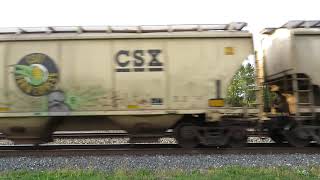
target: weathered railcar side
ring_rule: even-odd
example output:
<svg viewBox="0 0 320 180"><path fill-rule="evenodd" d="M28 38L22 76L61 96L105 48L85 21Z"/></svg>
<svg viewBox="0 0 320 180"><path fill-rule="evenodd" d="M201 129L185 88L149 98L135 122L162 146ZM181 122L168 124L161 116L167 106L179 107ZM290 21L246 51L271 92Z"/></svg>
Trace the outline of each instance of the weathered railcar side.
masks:
<svg viewBox="0 0 320 180"><path fill-rule="evenodd" d="M243 61L248 55L253 54L252 37L250 33L244 31L224 29L220 31L195 31L138 33L72 32L38 33L6 34L0 36L0 59L3 76L0 82L3 89L0 96L0 102L4 102L6 108L2 109L0 126L3 132L17 139L27 135L42 134L55 130L124 129L133 133L162 133L187 115L201 117L202 121L217 120L228 108L223 106L228 84ZM37 130L36 126L41 126L43 131ZM44 124L37 124L38 120Z"/></svg>
<svg viewBox="0 0 320 180"><path fill-rule="evenodd" d="M320 104L320 73L319 69L320 65L319 59L320 37L320 21L291 21L279 28L266 29L264 32L265 37L263 43L265 58L265 67L266 74L265 78L267 86L273 86L274 91L278 91L278 96L284 96L282 104L288 104L290 109L286 110L286 108L280 109L281 113L287 114L287 117L274 117L274 119L282 120L282 124L277 127L277 133L285 136L292 145L299 146L303 146L308 145L311 139L319 142L320 138L319 130Z"/></svg>

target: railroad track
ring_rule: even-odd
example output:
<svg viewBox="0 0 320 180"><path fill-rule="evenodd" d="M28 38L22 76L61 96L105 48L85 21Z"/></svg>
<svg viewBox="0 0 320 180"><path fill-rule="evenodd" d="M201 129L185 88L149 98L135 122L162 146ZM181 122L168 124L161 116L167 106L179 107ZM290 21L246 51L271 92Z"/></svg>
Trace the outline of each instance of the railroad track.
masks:
<svg viewBox="0 0 320 180"><path fill-rule="evenodd" d="M177 144L105 144L101 145L91 144L46 144L34 146L30 145L0 145L0 157L17 156L56 156L89 155L121 155L126 154L131 155L152 155L161 154L166 155L189 154L270 154L293 153L316 154L320 154L320 146L316 144L312 144L310 147L300 148L291 147L287 144L265 143L248 143L246 147L232 148L206 147L202 147L191 149L180 148ZM77 138L129 138L129 134L124 132L89 132L55 132L53 135L54 138L64 138L68 139ZM164 137L171 137L173 133L167 132ZM0 139L6 136L0 133Z"/></svg>
<svg viewBox="0 0 320 180"><path fill-rule="evenodd" d="M105 132L87 131L81 131L77 132L69 131L61 132L56 132L52 134L52 137L55 138L66 138L70 139L75 138L129 138L130 136L128 133L124 132ZM172 137L172 132L165 132L162 137ZM0 139L6 139L6 137L4 134L0 133Z"/></svg>
<svg viewBox="0 0 320 180"><path fill-rule="evenodd" d="M36 146L22 145L14 145L16 146L8 145L0 146L0 157L21 156L33 156L37 157L48 156L91 156L114 155L196 155L200 154L204 155L221 154L227 155L228 154L291 154L295 153L312 154L320 154L320 146L315 144L309 147L301 148L290 147L289 145L285 144L280 145L273 143L249 143L247 147L231 148L205 147L201 147L192 149L188 149L180 148L175 144L132 144L110 145L71 145L49 144L40 145Z"/></svg>
<svg viewBox="0 0 320 180"><path fill-rule="evenodd" d="M128 138L131 136L127 133L119 130L119 132L99 131L59 131L55 132L52 134L53 138L71 138L69 139L76 138ZM167 131L161 136L164 137L171 137L173 136L173 132L171 131ZM0 139L6 139L6 138L5 134L1 133L0 134ZM256 136L258 135L254 133L256 132L249 132L248 135L251 136ZM267 136L267 134L265 133L260 133L260 136Z"/></svg>

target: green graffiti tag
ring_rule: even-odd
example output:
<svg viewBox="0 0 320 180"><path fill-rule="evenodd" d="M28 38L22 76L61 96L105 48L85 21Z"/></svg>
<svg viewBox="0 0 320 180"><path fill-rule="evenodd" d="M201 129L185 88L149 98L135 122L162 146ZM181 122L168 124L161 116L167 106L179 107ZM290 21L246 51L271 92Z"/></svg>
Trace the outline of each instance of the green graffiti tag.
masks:
<svg viewBox="0 0 320 180"><path fill-rule="evenodd" d="M105 95L106 91L100 88L91 88L89 89L84 90L80 91L76 91L68 92L67 91L65 101L64 103L68 105L72 110L77 110L86 106L88 106L91 104L97 104L97 102Z"/></svg>
<svg viewBox="0 0 320 180"><path fill-rule="evenodd" d="M25 56L14 66L15 68L14 74L16 83L19 89L26 94L32 96L43 96L47 94L54 89L59 79L58 69L56 65L52 59L48 56L44 54L38 53L33 53Z"/></svg>
<svg viewBox="0 0 320 180"><path fill-rule="evenodd" d="M16 69L15 74L17 75L21 75L26 79L28 83L34 86L38 86L42 84L46 81L48 77L47 72L43 72L43 70L38 66L34 66L20 65L16 65L15 67Z"/></svg>

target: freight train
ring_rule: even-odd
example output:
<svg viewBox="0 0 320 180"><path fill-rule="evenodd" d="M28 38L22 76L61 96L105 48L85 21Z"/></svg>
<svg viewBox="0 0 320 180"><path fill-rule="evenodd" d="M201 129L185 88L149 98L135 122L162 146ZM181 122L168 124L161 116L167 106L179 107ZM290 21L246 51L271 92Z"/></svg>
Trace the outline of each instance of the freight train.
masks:
<svg viewBox="0 0 320 180"><path fill-rule="evenodd" d="M244 146L251 134L266 134L278 143L286 142L297 147L306 146L313 141L320 143L320 129L318 107L320 95L319 89L320 79L317 49L320 45L320 28L318 21L292 21L279 28L265 29L263 33L263 56L259 59L255 54L252 34L244 29L246 23L238 23L207 25L132 26L79 27L12 28L0 29L0 132L17 144L39 144L51 141L53 132L58 131L123 130L127 131L131 139L158 138L164 136L167 130L171 130L179 145L183 147L192 148L199 145L212 146ZM250 54L257 58L257 69L258 107L232 107L225 102L228 85L243 62ZM278 101L270 106L263 102L263 92L269 89L276 93Z"/></svg>

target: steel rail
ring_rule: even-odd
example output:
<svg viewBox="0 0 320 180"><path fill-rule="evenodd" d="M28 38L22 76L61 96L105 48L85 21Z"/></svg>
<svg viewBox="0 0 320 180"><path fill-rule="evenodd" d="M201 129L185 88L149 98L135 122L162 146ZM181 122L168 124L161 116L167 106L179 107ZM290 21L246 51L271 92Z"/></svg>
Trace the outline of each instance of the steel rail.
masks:
<svg viewBox="0 0 320 180"><path fill-rule="evenodd" d="M101 132L73 132L69 131L71 132L56 132L52 134L52 137L55 138L129 138L130 136L130 134L123 132L119 133ZM171 132L167 132L160 136L153 136L156 137L168 137L172 136L172 134ZM6 135L1 133L0 134L0 139L6 139Z"/></svg>
<svg viewBox="0 0 320 180"><path fill-rule="evenodd" d="M136 137L140 137L138 136L128 134L130 133L122 132L117 133L111 132L89 132L91 131L75 132L70 131L68 132L56 132L52 134L52 137L55 138L71 138L69 139L76 138L123 138ZM264 137L269 135L265 132L249 131L248 130L248 135L251 136L262 136ZM165 132L164 134L160 135L156 135L142 136L143 137L173 137L173 133L171 132ZM0 140L2 139L6 139L6 135L1 133L0 134Z"/></svg>
<svg viewBox="0 0 320 180"><path fill-rule="evenodd" d="M287 144L263 143L249 143L247 147L231 148L207 147L202 147L190 149L183 148L179 148L177 144L133 144L111 145L66 145L48 144L35 146L21 145L10 145L0 146L0 157L23 156L33 156L37 157L48 156L92 156L115 155L188 155L208 155L221 154L225 155L232 154L292 154L296 153L309 154L320 154L320 146L313 144L310 147L300 148L291 147Z"/></svg>

